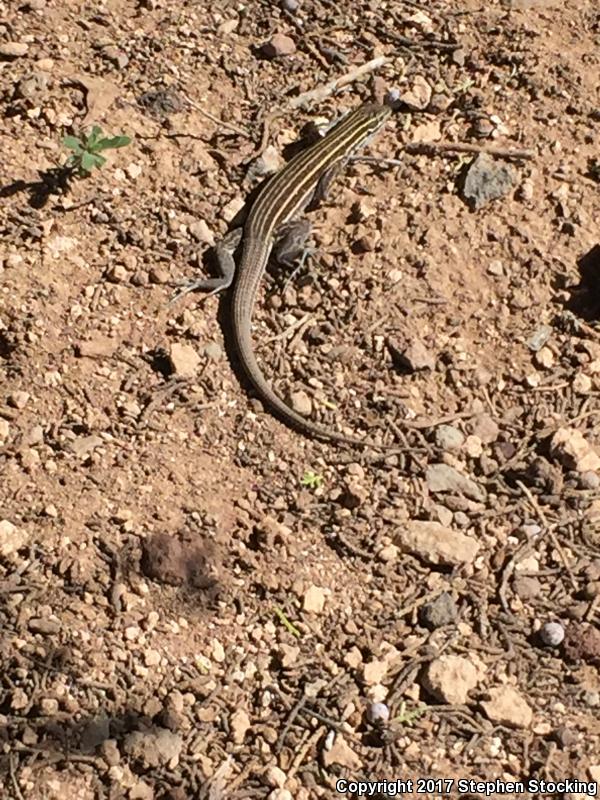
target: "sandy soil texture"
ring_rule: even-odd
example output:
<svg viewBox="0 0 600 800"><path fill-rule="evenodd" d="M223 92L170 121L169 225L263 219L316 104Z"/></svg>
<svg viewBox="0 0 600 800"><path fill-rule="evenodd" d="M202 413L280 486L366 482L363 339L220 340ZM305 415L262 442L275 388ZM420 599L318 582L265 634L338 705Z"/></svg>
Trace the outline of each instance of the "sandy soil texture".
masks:
<svg viewBox="0 0 600 800"><path fill-rule="evenodd" d="M486 796L463 781L556 781L534 797L584 798L600 780L600 91L600 11L596 0L445 0L267 1L19 0L0 4L0 795L11 800L296 800L367 796L351 781L380 780L375 798L394 796L383 781L414 781L412 796ZM303 145L310 123L330 122L360 103L390 94L396 111L363 155L345 167L318 208L309 212L316 252L295 276L289 266L271 265L256 306L254 336L259 361L279 394L321 424L393 447L392 452L313 442L278 422L245 385L229 343L227 296L171 298L181 283L215 271L211 251L255 187ZM95 123L106 136L129 135L130 145L102 152L107 162L83 179L68 170L64 135L83 137ZM296 98L349 74L347 85L305 105ZM379 65L357 76L356 69L379 57Z"/></svg>

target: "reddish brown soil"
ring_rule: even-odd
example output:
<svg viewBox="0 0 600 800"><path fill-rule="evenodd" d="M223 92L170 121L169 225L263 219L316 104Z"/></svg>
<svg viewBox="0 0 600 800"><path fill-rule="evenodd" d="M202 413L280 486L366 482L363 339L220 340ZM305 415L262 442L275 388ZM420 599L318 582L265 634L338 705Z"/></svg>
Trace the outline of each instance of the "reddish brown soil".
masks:
<svg viewBox="0 0 600 800"><path fill-rule="evenodd" d="M594 0L433 1L424 18L417 2L304 2L283 4L155 0L95 3L26 0L5 5L0 26L0 57L0 370L0 776L9 800L244 798L280 800L339 797L338 779L600 780L600 493L600 386L599 11ZM207 240L219 238L251 188L247 167L259 156L267 111L285 110L268 124L268 140L281 154L316 117L334 118L363 100L413 88L416 81L433 95L422 112L402 104L367 152L401 164L349 164L319 209L311 214L319 255L284 289L287 273L273 269L256 311L256 351L279 392L308 394L315 420L397 447L393 455L312 442L275 420L240 380L227 338L227 299L189 294L170 306L177 283L211 270ZM512 171L512 189L474 211L460 194L472 153L413 154L404 147L421 139L534 152L532 159L495 158ZM77 135L92 124L133 139L88 178L61 184L65 134ZM380 55L390 58L381 69L307 109L289 111L292 99ZM259 48L278 31L295 40L295 54L267 59ZM556 648L542 643L539 629L557 621L567 636ZM366 714L372 701L386 702L392 720L376 726ZM194 349L191 375L172 365L182 344ZM437 464L461 474L460 485L441 491ZM427 521L434 523L433 542L412 541ZM551 796L582 797L568 786ZM441 666L443 688L432 685ZM474 676L461 697L461 679Z"/></svg>

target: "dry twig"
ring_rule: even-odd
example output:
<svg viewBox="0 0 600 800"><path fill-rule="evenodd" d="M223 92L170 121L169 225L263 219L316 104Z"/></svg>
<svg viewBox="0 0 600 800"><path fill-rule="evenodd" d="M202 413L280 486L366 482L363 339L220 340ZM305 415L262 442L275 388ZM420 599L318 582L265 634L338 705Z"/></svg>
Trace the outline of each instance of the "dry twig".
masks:
<svg viewBox="0 0 600 800"><path fill-rule="evenodd" d="M472 143L432 142L414 142L406 145L404 149L409 153L419 153L429 155L434 155L450 153L459 153L486 154L500 158L525 160L534 158L536 154L535 151L528 149L513 149L505 147L493 145L480 145Z"/></svg>
<svg viewBox="0 0 600 800"><path fill-rule="evenodd" d="M389 61L388 57L384 56L380 56L369 61L354 68L335 79L314 89L297 96L290 101L285 109L282 109L282 113L288 110L292 110L315 102L319 102L331 95L343 87L354 82L361 77L381 67Z"/></svg>
<svg viewBox="0 0 600 800"><path fill-rule="evenodd" d="M241 128L231 123L224 121L213 115L200 105L196 103L188 96L184 94L184 98L189 105L207 118L214 122L218 127L230 130L246 138L250 138L249 133Z"/></svg>

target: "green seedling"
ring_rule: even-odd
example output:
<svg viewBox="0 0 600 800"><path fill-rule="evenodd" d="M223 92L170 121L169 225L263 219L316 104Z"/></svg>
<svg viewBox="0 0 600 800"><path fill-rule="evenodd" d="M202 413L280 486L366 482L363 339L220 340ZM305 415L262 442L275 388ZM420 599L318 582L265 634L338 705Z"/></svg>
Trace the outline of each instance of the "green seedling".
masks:
<svg viewBox="0 0 600 800"><path fill-rule="evenodd" d="M88 177L93 169L102 167L106 162L106 158L100 154L102 151L124 147L131 143L131 138L124 135L112 137L103 137L101 127L94 126L89 134L83 134L79 137L68 135L64 137L62 141L63 145L73 152L66 161L65 167L71 170L80 177Z"/></svg>
<svg viewBox="0 0 600 800"><path fill-rule="evenodd" d="M281 608L277 607L273 607L273 611L279 620L289 632L293 635L297 637L301 637L301 632L291 623Z"/></svg>
<svg viewBox="0 0 600 800"><path fill-rule="evenodd" d="M306 471L301 479L301 485L309 488L316 489L322 485L323 481L323 476L319 474L315 473L311 471Z"/></svg>
<svg viewBox="0 0 600 800"><path fill-rule="evenodd" d="M402 701L398 710L400 712L389 722L404 725L412 726L414 722L424 715L428 710L426 706L421 706L412 710L407 710L405 701Z"/></svg>

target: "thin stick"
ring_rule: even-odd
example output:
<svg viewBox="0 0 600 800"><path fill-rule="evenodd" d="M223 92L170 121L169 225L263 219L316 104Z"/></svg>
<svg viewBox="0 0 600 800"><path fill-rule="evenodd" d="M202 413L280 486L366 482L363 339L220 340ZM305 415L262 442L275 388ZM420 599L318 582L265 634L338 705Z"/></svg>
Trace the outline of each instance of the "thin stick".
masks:
<svg viewBox="0 0 600 800"><path fill-rule="evenodd" d="M498 597L504 611L512 617L514 615L510 609L506 597L506 591L510 578L519 562L529 555L547 533L551 534L551 527L542 508L536 499L522 481L516 481L517 486L529 501L537 514L543 527L541 532L538 536L523 544L512 556L502 571L502 575L498 589ZM568 565L564 564L572 579Z"/></svg>
<svg viewBox="0 0 600 800"><path fill-rule="evenodd" d="M246 138L251 138L248 132L231 123L226 122L213 115L204 108L195 102L187 95L183 95L183 96L190 106L212 121L220 127L228 129Z"/></svg>
<svg viewBox="0 0 600 800"><path fill-rule="evenodd" d="M501 575L500 585L498 589L498 595L503 609L510 617L514 616L508 604L506 597L506 592L509 580L515 570L517 563L521 560L533 550L535 544L539 542L540 537L535 541L527 541L520 547L517 550L509 560L503 569Z"/></svg>
<svg viewBox="0 0 600 800"><path fill-rule="evenodd" d="M460 419L468 419L474 417L480 412L474 410L468 411L458 412L433 419L416 420L400 420L396 422L402 427L417 429L426 429L436 427L442 424L447 424Z"/></svg>
<svg viewBox="0 0 600 800"><path fill-rule="evenodd" d="M375 156L353 155L347 159L351 162L359 162L390 167L397 167L406 166L405 162L399 159L380 158Z"/></svg>
<svg viewBox="0 0 600 800"><path fill-rule="evenodd" d="M579 320L576 320L576 330L582 330L590 336L596 339L600 339L600 332L593 327Z"/></svg>
<svg viewBox="0 0 600 800"><path fill-rule="evenodd" d="M554 526L550 525L542 508L537 499L525 485L517 479L516 484L527 497L537 514L540 520L547 530L550 539L555 548L558 552L568 576L572 587L575 591L578 587L574 577L572 571L565 553L553 530Z"/></svg>
<svg viewBox="0 0 600 800"><path fill-rule="evenodd" d="M596 594L590 603L590 605L587 610L583 617L584 621L590 621L594 615L595 611L600 604L600 594Z"/></svg>
<svg viewBox="0 0 600 800"><path fill-rule="evenodd" d="M341 76L329 82L310 91L306 92L291 100L282 111L294 109L310 103L320 101L329 96L344 86L354 82L359 78L379 68L389 62L389 58L385 56L380 56L353 69Z"/></svg>
<svg viewBox="0 0 600 800"><path fill-rule="evenodd" d="M318 712L311 708L302 707L300 710L301 713L307 716L313 717L329 726L331 728L340 732L345 732L344 726L344 722L339 722Z"/></svg>
<svg viewBox="0 0 600 800"><path fill-rule="evenodd" d="M289 714L283 729L279 736L276 744L275 751L278 755L280 753L288 733L298 714L308 699L307 695L303 695L293 708Z"/></svg>
<svg viewBox="0 0 600 800"><path fill-rule="evenodd" d="M432 40L423 39L419 40L415 40L405 36L392 33L388 30L387 22L380 16L376 15L376 18L382 26L381 34L387 39L402 47L447 50L455 50L461 47L459 42L449 42L431 39ZM402 25L404 21L399 18L399 15L391 13L391 15L398 25ZM413 7L420 8L420 4L415 2Z"/></svg>
<svg viewBox="0 0 600 800"><path fill-rule="evenodd" d="M287 337L288 335L304 325L311 320L313 315L308 313L290 325L284 330L266 339L263 343L263 345L271 344L271 343Z"/></svg>
<svg viewBox="0 0 600 800"><path fill-rule="evenodd" d="M358 556L368 561L373 561L373 554L352 545L342 533L339 530L335 532L335 535L342 545L353 554Z"/></svg>
<svg viewBox="0 0 600 800"><path fill-rule="evenodd" d="M267 145L271 124L277 117L282 116L289 111L310 103L319 101L332 94L337 90L389 62L389 57L381 56L352 69L343 75L324 85L293 98L286 106L269 112L263 119L263 132L260 145L255 154L263 152Z"/></svg>
<svg viewBox="0 0 600 800"><path fill-rule="evenodd" d="M513 149L491 145L491 146L466 143L458 143L442 142L438 143L428 142L416 142L407 144L404 149L410 153L422 153L428 155L433 155L456 152L461 153L483 153L503 158L516 159L533 159L536 155L535 151L528 149Z"/></svg>
<svg viewBox="0 0 600 800"><path fill-rule="evenodd" d="M25 800L19 786L15 772L13 757L12 753L9 757L9 771L11 779L15 792L16 797L19 800Z"/></svg>
<svg viewBox="0 0 600 800"><path fill-rule="evenodd" d="M293 762L291 767L288 771L288 780L296 774L308 752L317 742L322 736L327 728L323 725L318 728L300 749L296 757Z"/></svg>

